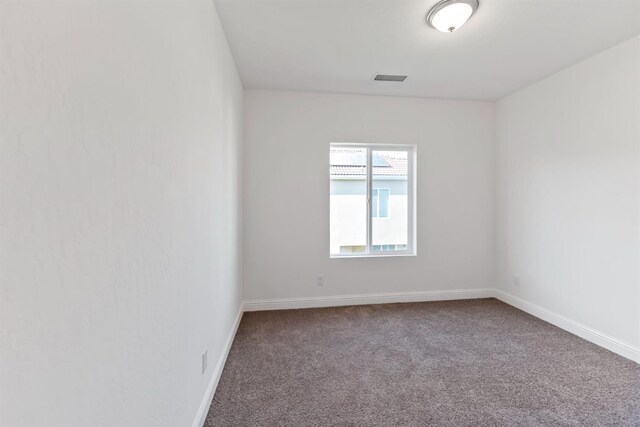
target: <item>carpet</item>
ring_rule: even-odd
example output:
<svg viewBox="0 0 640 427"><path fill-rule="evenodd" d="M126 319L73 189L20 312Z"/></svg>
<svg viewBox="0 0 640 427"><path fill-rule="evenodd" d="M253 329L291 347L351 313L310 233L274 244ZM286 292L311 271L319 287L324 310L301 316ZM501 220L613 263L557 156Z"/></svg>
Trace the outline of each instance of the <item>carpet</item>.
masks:
<svg viewBox="0 0 640 427"><path fill-rule="evenodd" d="M329 308L244 313L204 426L569 426L640 426L640 365L597 346L495 299L354 306Z"/></svg>

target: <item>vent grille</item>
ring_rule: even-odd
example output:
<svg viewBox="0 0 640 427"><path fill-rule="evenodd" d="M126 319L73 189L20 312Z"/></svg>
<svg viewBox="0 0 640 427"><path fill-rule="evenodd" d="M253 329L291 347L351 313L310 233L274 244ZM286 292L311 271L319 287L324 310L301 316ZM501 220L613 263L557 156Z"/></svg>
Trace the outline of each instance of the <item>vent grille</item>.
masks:
<svg viewBox="0 0 640 427"><path fill-rule="evenodd" d="M406 75L391 75L379 74L375 76L374 80L379 81L403 82L407 77Z"/></svg>

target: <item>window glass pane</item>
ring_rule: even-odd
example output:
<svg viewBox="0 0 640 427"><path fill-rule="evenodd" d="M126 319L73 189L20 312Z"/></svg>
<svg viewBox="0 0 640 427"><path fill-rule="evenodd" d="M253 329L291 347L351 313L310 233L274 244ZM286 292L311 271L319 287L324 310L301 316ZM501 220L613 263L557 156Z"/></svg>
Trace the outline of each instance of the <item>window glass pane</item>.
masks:
<svg viewBox="0 0 640 427"><path fill-rule="evenodd" d="M387 251L406 250L408 242L408 154L407 150L399 151L382 151L372 150L372 188L377 190L377 217L372 218L372 250L377 251Z"/></svg>
<svg viewBox="0 0 640 427"><path fill-rule="evenodd" d="M367 237L367 182L366 149L331 146L330 151L330 251L331 255L366 253Z"/></svg>
<svg viewBox="0 0 640 427"><path fill-rule="evenodd" d="M380 189L377 191L379 196L378 199L378 217L388 217L389 215L388 211L389 207L389 189Z"/></svg>

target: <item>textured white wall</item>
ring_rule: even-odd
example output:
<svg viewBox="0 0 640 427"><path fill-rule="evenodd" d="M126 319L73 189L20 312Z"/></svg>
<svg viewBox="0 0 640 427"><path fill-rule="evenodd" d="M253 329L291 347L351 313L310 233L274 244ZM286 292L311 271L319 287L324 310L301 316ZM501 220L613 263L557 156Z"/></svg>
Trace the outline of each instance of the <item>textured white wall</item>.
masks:
<svg viewBox="0 0 640 427"><path fill-rule="evenodd" d="M501 100L498 104L497 122L499 175L498 180L498 270L500 286L510 293L635 346L640 345L640 208L640 35ZM520 287L514 286L513 276L520 276Z"/></svg>
<svg viewBox="0 0 640 427"><path fill-rule="evenodd" d="M244 233L245 299L309 297L394 292L485 288L494 286L494 144L495 128L494 105L489 103L276 91L246 90L245 94ZM329 142L355 142L417 144L417 257L329 259ZM325 287L314 286L318 274L325 275Z"/></svg>
<svg viewBox="0 0 640 427"><path fill-rule="evenodd" d="M0 340L0 425L117 426L183 426L192 424L215 364L237 312L241 296L241 212L240 187L242 88L211 0L194 1L114 2L1 2L0 7L0 231L1 235ZM200 353L209 349L209 371L201 376Z"/></svg>

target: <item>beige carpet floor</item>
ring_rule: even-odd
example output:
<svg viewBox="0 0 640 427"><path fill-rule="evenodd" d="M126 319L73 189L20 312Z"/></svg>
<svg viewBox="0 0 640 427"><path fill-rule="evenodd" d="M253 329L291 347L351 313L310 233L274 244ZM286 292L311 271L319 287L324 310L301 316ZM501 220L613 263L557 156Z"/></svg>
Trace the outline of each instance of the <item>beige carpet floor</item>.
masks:
<svg viewBox="0 0 640 427"><path fill-rule="evenodd" d="M206 420L205 426L627 426L640 426L640 365L608 351L494 299L377 305L245 313L243 317Z"/></svg>

